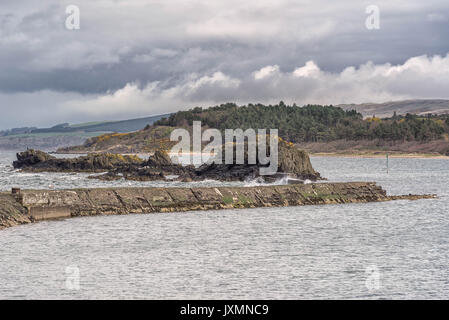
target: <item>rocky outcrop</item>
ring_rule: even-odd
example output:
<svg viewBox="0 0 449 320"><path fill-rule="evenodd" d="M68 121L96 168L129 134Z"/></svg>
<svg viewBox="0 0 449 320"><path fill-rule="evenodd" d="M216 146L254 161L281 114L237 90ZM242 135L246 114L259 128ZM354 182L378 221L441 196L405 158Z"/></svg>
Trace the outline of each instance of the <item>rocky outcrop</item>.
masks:
<svg viewBox="0 0 449 320"><path fill-rule="evenodd" d="M155 151L155 153L148 160L146 163L147 166L152 167L161 167L170 166L173 164L167 152L163 150L159 149Z"/></svg>
<svg viewBox="0 0 449 320"><path fill-rule="evenodd" d="M303 150L299 149L292 144L281 140L279 144L278 171L288 173L294 175L299 178L306 179L314 180L318 180L321 178L319 173L314 170L310 161L309 155Z"/></svg>
<svg viewBox="0 0 449 320"><path fill-rule="evenodd" d="M184 166L172 163L170 158L166 151L162 150L157 150L148 160L136 165L121 166L109 171L105 174L88 177L92 179L109 180L115 180L123 178L127 180L142 181L150 181L167 180L167 176L173 175L178 177L178 181L184 179L182 178L195 176L195 167L191 165L189 166Z"/></svg>
<svg viewBox="0 0 449 320"><path fill-rule="evenodd" d="M146 161L134 156L125 156L118 154L92 154L76 158L60 159L38 150L29 150L17 154L17 160L13 164L14 168L36 172L90 172L95 173L108 171L107 173L89 178L109 181L123 179L141 181L167 180L167 176L176 176L179 181L199 181L207 179L225 181L243 181L260 177L259 170L261 166L257 164L224 164L206 163L196 169L193 165L183 166L172 162L166 151L159 149ZM304 180L309 179L313 181L321 179L320 174L313 169L308 155L291 144L280 139L278 150L278 172L287 174L291 177ZM265 180L271 182L279 177L275 176L260 176ZM247 163L247 153L245 153L245 160Z"/></svg>
<svg viewBox="0 0 449 320"><path fill-rule="evenodd" d="M47 162L56 158L42 151L30 149L29 148L26 152L17 153L17 160L13 162L13 164L14 168L18 169L34 167Z"/></svg>
<svg viewBox="0 0 449 320"><path fill-rule="evenodd" d="M204 164L195 172L199 176L203 176L209 179L215 179L229 181L242 180L242 181L248 178L256 178L260 177L267 181L272 181L276 179L283 173L288 175L289 177L303 180L308 179L314 181L323 179L322 178L319 173L314 170L310 161L308 154L304 151L299 149L292 144L285 141L279 138L278 149L278 164L277 173L272 176L260 176L259 171L260 165L256 165L222 164ZM245 160L247 163L247 150L245 150ZM236 153L234 151L234 159ZM269 151L269 146L266 147Z"/></svg>
<svg viewBox="0 0 449 320"><path fill-rule="evenodd" d="M161 150L157 150L153 156L141 167L132 166L125 168L120 168L104 175L93 177L104 180L113 180L123 178L130 180L147 181L151 181L164 179L167 175L178 175L178 180L185 181L199 181L208 179L212 180L227 181L243 181L260 177L266 181L271 182L277 179L279 175L267 176L260 176L259 171L261 165L255 164L226 164L206 163L198 168L191 166L183 166L173 163L167 153ZM278 173L284 173L293 178L305 180L306 179L314 181L322 179L319 173L314 170L311 164L310 159L307 153L297 148L293 145L280 139L278 147ZM247 162L247 152L245 152L245 162ZM234 163L235 157L236 152L234 152Z"/></svg>
<svg viewBox="0 0 449 320"><path fill-rule="evenodd" d="M26 190L14 195L0 193L0 228L42 220L81 216L117 214L167 212L218 209L241 208L272 207L329 204L359 203L407 199L413 200L436 197L432 195L422 195L388 196L382 188L374 183L366 182L353 182L349 183L325 183L294 185L242 187L170 188L118 188L96 189L56 190Z"/></svg>
<svg viewBox="0 0 449 320"><path fill-rule="evenodd" d="M141 166L145 161L136 156L132 156L116 154L92 154L75 158L67 158L63 159L54 157L44 152L31 149L17 154L17 160L13 162L14 168L26 171L41 172L101 172L123 168L128 168L132 166Z"/></svg>

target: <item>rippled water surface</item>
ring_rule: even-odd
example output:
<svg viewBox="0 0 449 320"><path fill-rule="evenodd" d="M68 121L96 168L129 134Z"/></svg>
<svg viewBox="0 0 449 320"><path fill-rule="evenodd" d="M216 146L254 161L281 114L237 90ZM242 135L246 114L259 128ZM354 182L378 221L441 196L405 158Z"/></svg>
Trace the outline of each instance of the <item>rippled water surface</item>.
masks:
<svg viewBox="0 0 449 320"><path fill-rule="evenodd" d="M78 218L19 226L0 231L0 298L84 298L169 299L272 298L295 299L324 298L369 299L449 298L449 159L390 159L390 174L385 173L385 159L335 158L316 157L311 159L315 168L331 181L376 181L391 194L438 193L439 199L377 203L235 210ZM128 181L104 182L86 179L87 174L24 174L12 170L10 163L14 157L14 153L0 153L0 189L9 190L13 185L25 188L62 188L129 185ZM134 183L130 185L161 186L167 183ZM218 182L209 182L177 185L222 185Z"/></svg>

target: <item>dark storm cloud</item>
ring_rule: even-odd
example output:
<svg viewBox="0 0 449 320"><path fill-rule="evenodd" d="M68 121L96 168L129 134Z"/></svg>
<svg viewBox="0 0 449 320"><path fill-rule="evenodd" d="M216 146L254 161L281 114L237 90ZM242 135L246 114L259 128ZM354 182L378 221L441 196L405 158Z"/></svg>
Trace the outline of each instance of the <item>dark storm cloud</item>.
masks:
<svg viewBox="0 0 449 320"><path fill-rule="evenodd" d="M39 107L52 112L52 116L67 119L112 118L130 115L146 115L169 109L174 110L196 104L204 104L227 101L317 100L313 92L324 94L323 100L338 103L351 98L329 90L340 90L337 84L325 82L344 78L341 73L346 67L364 65L370 61L379 66L385 64L404 65L408 59L423 55L444 57L449 51L449 4L445 1L375 1L380 9L380 30L368 30L365 26L365 9L372 2L356 1L199 1L102 0L98 1L78 0L72 1L42 0L37 7L35 1L24 0L0 4L0 108L5 109L6 101L39 114ZM370 77L365 90L368 98L390 98L414 96L417 91L411 87L407 89L393 82L390 87L384 87ZM66 30L65 25L65 7L70 4L79 6L81 14L81 30ZM319 76L308 80L292 76L294 70L303 66L310 60L321 70ZM276 72L260 81L254 80L254 72L268 66L276 66ZM421 95L441 94L438 84L426 91L420 90ZM344 80L341 88L353 93L353 101L361 99ZM0 127L20 122L9 113L7 121L3 120ZM365 79L352 79L363 83L367 76L361 71L355 73ZM412 82L404 81L419 87L420 76ZM50 123L51 119L39 119L38 124ZM109 108L104 104L105 100L113 105ZM124 101L118 92L130 99ZM30 105L30 94L34 103ZM426 78L432 77L424 72Z"/></svg>

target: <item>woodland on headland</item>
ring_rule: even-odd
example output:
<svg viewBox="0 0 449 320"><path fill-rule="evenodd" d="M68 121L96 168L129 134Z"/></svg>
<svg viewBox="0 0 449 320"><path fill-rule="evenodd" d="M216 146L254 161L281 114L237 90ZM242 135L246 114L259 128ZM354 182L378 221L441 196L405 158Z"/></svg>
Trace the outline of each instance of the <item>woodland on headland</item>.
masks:
<svg viewBox="0 0 449 320"><path fill-rule="evenodd" d="M369 118L363 119L362 115L354 110L346 111L339 107L315 105L308 105L301 107L294 105L288 106L281 101L278 105L251 104L244 106L238 106L233 103L223 104L219 106L203 109L198 107L187 111L180 111L171 115L167 118L156 121L154 125L162 125L174 127L189 126L195 121L201 121L202 125L223 130L227 128L239 128L243 129L252 128L274 128L279 130L279 135L284 139L295 143L308 142L328 142L343 139L349 140L378 139L397 141L426 141L440 139L449 132L449 115L431 115L421 116L410 114L402 116L395 115L390 118L378 118L374 115Z"/></svg>
<svg viewBox="0 0 449 320"><path fill-rule="evenodd" d="M401 152L434 153L449 155L449 114L436 115L432 114L420 115L411 114L401 115L394 113L393 117L381 118L374 116L366 118L354 110L344 110L340 107L316 105L308 105L301 107L294 105L287 105L281 101L275 105L251 104L240 106L234 103L228 103L204 109L200 107L174 113L167 117L159 120L142 130L125 134L108 134L88 139L83 146L64 148L59 152L99 152L103 151L128 153L151 152L160 147L168 148L171 144L169 138L171 131L178 127L188 128L192 126L193 121L201 121L202 128L216 128L220 130L240 128L244 130L249 128L258 129L278 129L279 136L283 139L296 144L308 151L317 152L325 152L331 150L337 152L366 149L374 151L392 151L396 150Z"/></svg>

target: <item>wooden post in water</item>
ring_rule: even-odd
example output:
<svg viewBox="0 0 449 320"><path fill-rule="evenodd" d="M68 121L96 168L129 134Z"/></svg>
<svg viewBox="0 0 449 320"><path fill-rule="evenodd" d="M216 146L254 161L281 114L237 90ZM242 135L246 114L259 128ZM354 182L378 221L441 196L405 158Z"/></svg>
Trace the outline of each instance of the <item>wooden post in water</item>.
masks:
<svg viewBox="0 0 449 320"><path fill-rule="evenodd" d="M387 171L387 175L389 172L389 154L387 151L386 156L386 161Z"/></svg>

